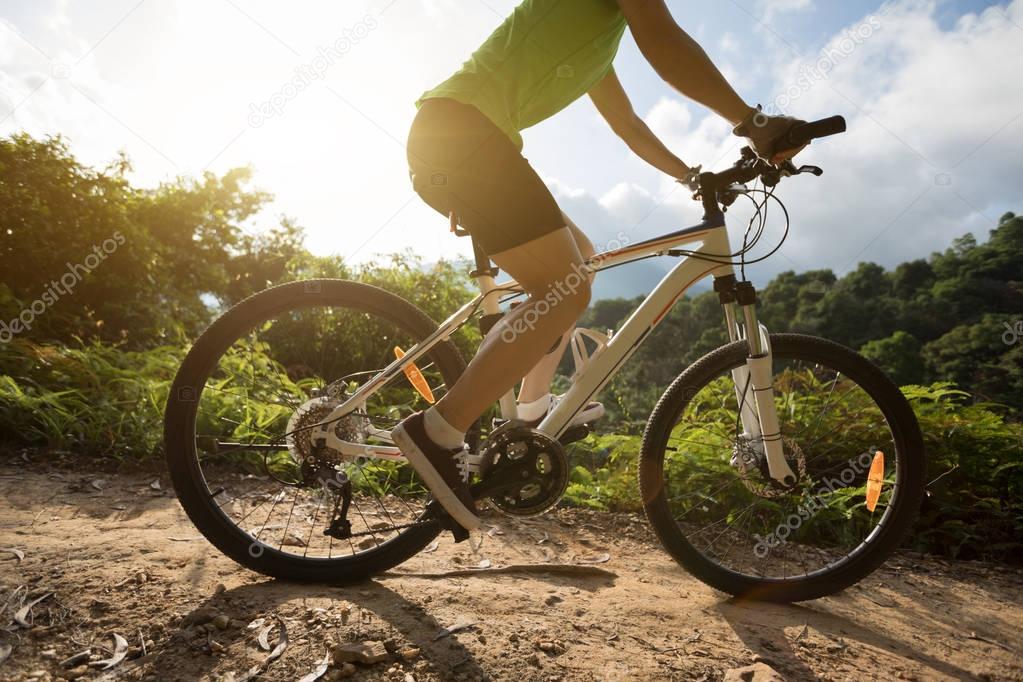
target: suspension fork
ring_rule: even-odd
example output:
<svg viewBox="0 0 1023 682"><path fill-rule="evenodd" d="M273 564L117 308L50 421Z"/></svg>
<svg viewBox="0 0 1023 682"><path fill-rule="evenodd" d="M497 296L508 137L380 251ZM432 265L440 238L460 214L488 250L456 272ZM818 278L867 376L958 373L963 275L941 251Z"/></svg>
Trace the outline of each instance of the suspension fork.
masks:
<svg viewBox="0 0 1023 682"><path fill-rule="evenodd" d="M796 478L785 458L776 406L774 402L772 356L768 331L756 318L756 292L751 282L737 282L733 274L715 278L714 287L723 308L730 341L746 338L747 344L747 362L731 371L738 403L744 438L764 454L770 476L784 485L794 485Z"/></svg>

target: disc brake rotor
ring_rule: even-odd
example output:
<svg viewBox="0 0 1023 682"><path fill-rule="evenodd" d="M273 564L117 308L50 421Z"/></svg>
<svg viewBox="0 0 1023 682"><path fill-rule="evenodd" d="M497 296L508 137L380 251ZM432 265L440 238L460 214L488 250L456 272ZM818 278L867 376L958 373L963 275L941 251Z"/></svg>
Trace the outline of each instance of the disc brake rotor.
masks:
<svg viewBox="0 0 1023 682"><path fill-rule="evenodd" d="M786 460L797 477L797 482L790 487L782 487L769 476L766 460L763 454L750 443L739 438L733 446L733 452L730 463L734 467L746 488L756 495L763 498L776 498L790 493L793 488L806 477L806 458L801 448L788 438L783 437L783 446Z"/></svg>

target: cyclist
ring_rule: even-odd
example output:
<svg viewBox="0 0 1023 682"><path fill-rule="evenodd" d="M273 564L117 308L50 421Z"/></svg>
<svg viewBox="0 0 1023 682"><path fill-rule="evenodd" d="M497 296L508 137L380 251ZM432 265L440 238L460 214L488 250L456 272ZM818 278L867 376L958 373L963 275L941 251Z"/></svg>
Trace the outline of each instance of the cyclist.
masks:
<svg viewBox="0 0 1023 682"><path fill-rule="evenodd" d="M692 170L660 141L635 112L611 64L627 26L648 62L669 85L728 120L761 156L774 163L792 157L799 149L775 149L775 144L797 120L764 114L742 101L697 43L676 24L663 0L523 0L455 75L422 95L408 139L408 160L415 190L430 206L468 230L500 269L516 279L530 297L508 313L486 337L465 372L435 406L406 418L392 433L395 442L451 517L468 531L480 526L470 491L459 474L452 455L462 449L466 431L485 409L525 376L518 398L523 418L538 421L555 403L548 390L570 330L590 302L590 279L583 263L595 252L589 240L560 209L547 187L523 156L520 131L547 119L586 93L613 130L641 159L676 179L691 179ZM589 421L604 413L599 403L591 403L575 421Z"/></svg>

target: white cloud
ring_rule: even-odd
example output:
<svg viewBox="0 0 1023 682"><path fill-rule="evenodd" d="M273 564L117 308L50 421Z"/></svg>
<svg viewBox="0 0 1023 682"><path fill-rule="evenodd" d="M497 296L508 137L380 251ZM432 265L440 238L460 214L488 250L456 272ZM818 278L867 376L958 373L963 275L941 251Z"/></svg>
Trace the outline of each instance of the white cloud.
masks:
<svg viewBox="0 0 1023 682"><path fill-rule="evenodd" d="M802 176L785 181L778 192L792 214L792 232L783 252L790 260L776 259L754 271L764 277L786 268L829 267L841 272L863 259L889 265L945 248L953 238L971 230L982 239L1004 210L1019 209L1019 188L1023 175L1023 90L1017 87L1020 63L1018 47L1023 21L1023 0L964 17L946 31L938 25L935 3L903 0L885 5L868 37L836 59L835 50L849 45L848 34L862 29L867 18L838 33L820 53L832 55L826 75L796 89L787 109L807 120L842 113L850 124L848 133L814 143L798 160L824 167L824 177ZM737 141L718 117L709 114L694 124L686 104L662 99L645 119L688 162L724 166L736 156ZM786 93L817 61L815 57L782 64L775 74L777 93Z"/></svg>
<svg viewBox="0 0 1023 682"><path fill-rule="evenodd" d="M758 7L762 16L762 20L766 23L770 23L777 15L805 10L813 6L813 0L759 0Z"/></svg>

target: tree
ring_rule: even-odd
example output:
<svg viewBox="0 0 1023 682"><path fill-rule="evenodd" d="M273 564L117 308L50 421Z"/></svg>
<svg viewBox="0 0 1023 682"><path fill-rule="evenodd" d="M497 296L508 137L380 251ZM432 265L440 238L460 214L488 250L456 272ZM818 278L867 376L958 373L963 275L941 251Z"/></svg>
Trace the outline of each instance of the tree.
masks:
<svg viewBox="0 0 1023 682"><path fill-rule="evenodd" d="M924 373L924 363L920 354L921 344L915 337L905 331L897 331L885 339L870 341L860 348L861 353L881 367L898 385L917 384L923 381Z"/></svg>

